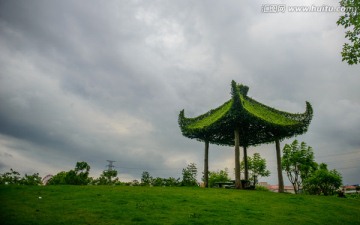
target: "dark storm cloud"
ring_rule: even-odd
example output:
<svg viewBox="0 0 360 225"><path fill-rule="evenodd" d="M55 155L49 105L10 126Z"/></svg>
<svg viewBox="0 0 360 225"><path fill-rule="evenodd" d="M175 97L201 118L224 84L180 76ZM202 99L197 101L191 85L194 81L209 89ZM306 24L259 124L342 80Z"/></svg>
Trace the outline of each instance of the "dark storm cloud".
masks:
<svg viewBox="0 0 360 225"><path fill-rule="evenodd" d="M262 102L279 109L291 112L301 112L305 110L305 100L313 104L315 114L308 133L298 138L307 142L321 158L327 154L338 153L340 145L346 155L338 163L328 164L335 168L346 168L351 162L346 157L353 157L350 152L360 151L359 135L359 84L358 67L350 67L341 62L340 54L344 31L335 26L338 15L327 13L297 14L261 14L261 4L235 1L105 1L1 1L0 14L0 104L0 154L13 154L16 159L25 171L39 167L40 172L45 173L68 169L80 160L88 161L97 174L105 168L107 158L116 160L121 179L138 178L143 170L148 170L154 176L180 176L181 170L187 163L196 162L201 171L203 144L182 137L177 124L177 115L183 107L187 116L196 116L218 106L230 98L230 83L232 79L250 86L249 95ZM211 146L210 159L211 169L233 168L232 148ZM273 160L273 145L252 149L261 151L269 161ZM346 182L354 182L356 172L345 169L341 171ZM13 161L2 161L1 165L9 166ZM316 4L311 1L303 1L298 4ZM274 175L269 182L276 180Z"/></svg>

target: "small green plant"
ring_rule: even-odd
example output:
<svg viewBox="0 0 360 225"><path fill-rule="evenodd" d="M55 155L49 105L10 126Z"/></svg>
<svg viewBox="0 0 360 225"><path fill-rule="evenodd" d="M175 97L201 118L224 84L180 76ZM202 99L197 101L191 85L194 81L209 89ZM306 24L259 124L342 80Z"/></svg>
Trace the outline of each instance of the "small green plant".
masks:
<svg viewBox="0 0 360 225"><path fill-rule="evenodd" d="M256 185L255 188L255 190L260 191L270 191L267 187L260 185Z"/></svg>

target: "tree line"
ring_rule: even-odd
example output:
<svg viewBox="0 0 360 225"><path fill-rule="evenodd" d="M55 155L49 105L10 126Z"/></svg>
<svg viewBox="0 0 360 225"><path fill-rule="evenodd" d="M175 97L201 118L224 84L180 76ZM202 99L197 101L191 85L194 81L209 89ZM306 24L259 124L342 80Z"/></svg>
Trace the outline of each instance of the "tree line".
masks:
<svg viewBox="0 0 360 225"><path fill-rule="evenodd" d="M328 170L327 165L323 163L318 164L314 159L314 154L313 149L304 142L299 143L296 139L290 144L286 144L283 149L282 163L282 167L293 187L296 194L301 193L314 194L333 195L339 189L342 184L342 178L340 173L335 170ZM61 171L48 180L47 185L117 185L140 186L199 186L197 179L198 171L195 163L188 164L187 167L182 169L182 178L176 178L172 177L166 178L156 177L152 177L148 171L144 171L141 176L141 181L135 180L128 182L121 182L117 176L118 172L115 170L104 170L98 178L89 177L90 165L86 162L77 162L74 169L67 171ZM249 173L249 177L248 184L254 188L258 183L259 177L266 177L270 175L270 171L266 167L266 160L261 157L259 153L254 153L252 157L248 155L247 160ZM17 171L11 170L0 175L0 184L38 185L42 184L42 178L36 173L22 177ZM209 187L213 187L220 182L227 182L231 181L228 169L214 171L209 171ZM244 159L240 164L240 170L244 173Z"/></svg>
<svg viewBox="0 0 360 225"><path fill-rule="evenodd" d="M168 178L162 178L158 177L154 178L146 171L142 172L141 182L134 180L130 182L121 182L117 176L118 172L115 170L104 170L98 178L89 177L90 165L86 162L77 162L74 169L67 171L62 171L51 177L46 183L46 185L115 185L138 186L145 186L149 185L156 186L199 186L197 179L197 168L195 163L190 163L187 167L182 169L182 179L170 177ZM0 174L0 184L33 185L39 185L43 184L42 179L37 172L32 175L25 174L25 176L21 177L19 172L12 169L9 170L11 171Z"/></svg>

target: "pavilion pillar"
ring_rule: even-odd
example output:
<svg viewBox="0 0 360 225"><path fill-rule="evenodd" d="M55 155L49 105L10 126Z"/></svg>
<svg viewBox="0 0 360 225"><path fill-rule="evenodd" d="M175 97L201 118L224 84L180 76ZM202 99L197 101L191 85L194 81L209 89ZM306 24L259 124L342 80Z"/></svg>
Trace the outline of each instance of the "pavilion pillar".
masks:
<svg viewBox="0 0 360 225"><path fill-rule="evenodd" d="M248 163L247 152L247 148L245 145L243 148L243 152L244 158L243 156L245 170L244 171L245 175L243 176L245 176L245 180L247 181L249 180L248 167Z"/></svg>
<svg viewBox="0 0 360 225"><path fill-rule="evenodd" d="M240 137L239 130L238 128L234 130L235 136L235 187L236 189L240 189L242 188L241 184L240 175L240 146L239 148L240 142Z"/></svg>
<svg viewBox="0 0 360 225"><path fill-rule="evenodd" d="M280 193L284 193L284 184L282 172L281 157L280 145L280 141L278 139L275 141L276 147L277 165L278 179L278 185L279 189L278 192Z"/></svg>
<svg viewBox="0 0 360 225"><path fill-rule="evenodd" d="M207 188L208 188L209 173L208 166L208 162L209 146L209 141L207 140L205 140L205 146L204 163L204 187Z"/></svg>

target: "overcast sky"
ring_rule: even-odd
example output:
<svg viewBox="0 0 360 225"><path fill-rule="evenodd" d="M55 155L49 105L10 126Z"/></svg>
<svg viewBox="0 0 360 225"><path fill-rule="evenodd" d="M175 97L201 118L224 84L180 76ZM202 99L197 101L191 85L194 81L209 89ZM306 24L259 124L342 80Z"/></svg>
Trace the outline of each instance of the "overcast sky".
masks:
<svg viewBox="0 0 360 225"><path fill-rule="evenodd" d="M344 42L344 29L335 24L341 14L334 12L304 12L262 13L263 4L279 4L307 6L338 6L338 1L329 0L297 1L268 0L264 1L119 1L34 1L0 0L0 174L12 168L22 173L38 172L43 176L73 169L77 161L86 161L91 165L91 176L97 177L106 167L108 159L114 160L121 181L140 179L142 172L146 170L154 177L180 177L182 169L192 162L197 164L200 179L203 168L204 143L182 137L177 121L180 110L184 109L187 117L197 116L219 106L230 98L231 80L250 86L248 95L263 103L281 110L296 113L305 111L305 101L310 101L314 109L314 116L307 133L296 138L314 148L316 162L327 162L330 169L337 169L343 176L344 184L360 183L360 67L348 65L341 61L341 49ZM233 178L234 148L211 145L209 162L211 171L228 168ZM272 176L260 180L276 184L275 144L249 148L249 155L259 151L267 161ZM286 139L281 144L291 143L294 139Z"/></svg>

